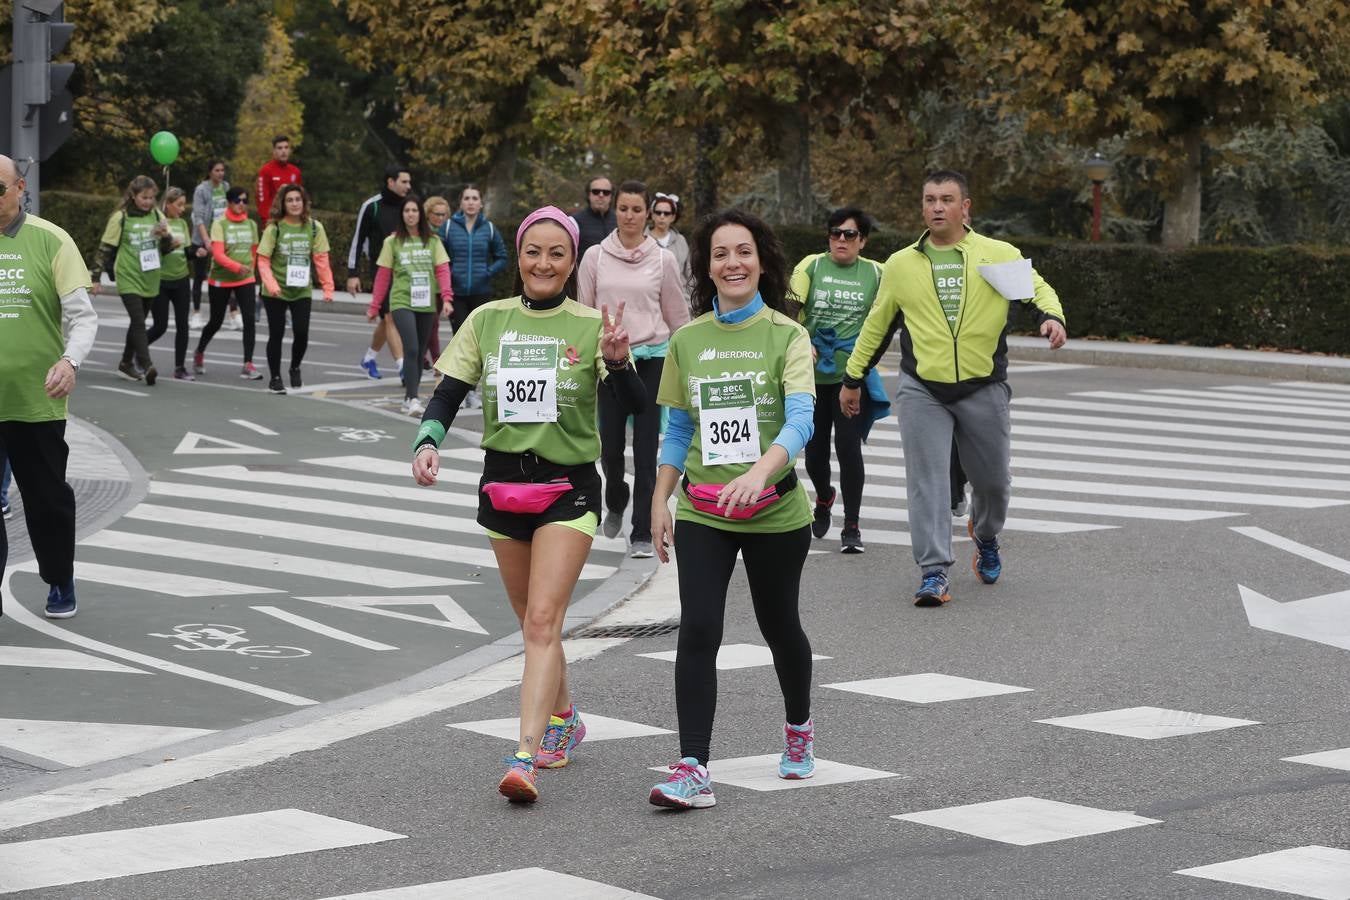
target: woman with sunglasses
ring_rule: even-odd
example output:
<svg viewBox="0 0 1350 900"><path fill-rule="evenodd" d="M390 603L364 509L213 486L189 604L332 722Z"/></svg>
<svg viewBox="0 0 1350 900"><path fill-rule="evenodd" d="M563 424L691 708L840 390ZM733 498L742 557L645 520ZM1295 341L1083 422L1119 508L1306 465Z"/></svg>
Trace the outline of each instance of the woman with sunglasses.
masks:
<svg viewBox="0 0 1350 900"><path fill-rule="evenodd" d="M677 261L682 285L688 298L690 283L690 253L687 240L674 226L679 219L682 209L678 195L656 192L651 207L651 222L648 232L662 248L674 253Z"/></svg>
<svg viewBox="0 0 1350 900"><path fill-rule="evenodd" d="M437 450L469 390L484 378L483 448L486 452L476 519L487 531L506 593L523 632L525 661L520 698L520 740L497 790L513 802L538 800L537 769L565 767L586 732L568 689L561 631L568 604L588 554L598 522L600 483L594 464L601 451L595 424L596 389L616 392L627 409L640 410L646 397L631 365L623 308L595 311L569 298L574 288L578 232L574 221L556 207L544 207L527 215L516 234L519 295L479 306L456 333L437 367L444 375L429 403L414 443L413 476L419 485L435 485L440 461Z"/></svg>
<svg viewBox="0 0 1350 900"><path fill-rule="evenodd" d="M209 234L211 242L212 264L208 279L209 319L199 338L198 346L194 354L194 373L200 375L205 374L204 360L206 348L223 323L228 307L233 299L241 313L243 333L243 364L240 377L246 380L261 380L262 376L252 361L255 344L255 321L256 285L254 269L258 245L258 227L247 214L248 191L241 187L231 187L226 194L227 205L225 215L211 224Z"/></svg>
<svg viewBox="0 0 1350 900"><path fill-rule="evenodd" d="M109 218L101 239L98 262L90 274L93 294L99 293L101 272L110 268L129 319L123 354L117 369L118 376L131 381L144 380L147 385L155 385L157 378L157 371L150 357L146 318L155 312L155 301L160 292L162 256L172 251L172 239L163 215L156 207L158 189L154 179L140 174L129 183L121 205ZM155 317L155 327L161 320Z"/></svg>
<svg viewBox="0 0 1350 900"><path fill-rule="evenodd" d="M266 310L269 330L266 350L269 373L269 392L285 395L286 389L280 374L283 338L289 309L293 335L289 373L290 387L296 389L302 387L301 365L307 348L315 275L323 291L324 302L331 304L335 288L329 260L330 244L323 225L311 217L311 202L306 189L298 184L285 184L272 201L271 220L264 230L258 249L258 273L263 286L262 302Z"/></svg>
<svg viewBox="0 0 1350 900"><path fill-rule="evenodd" d="M738 553L743 561L757 623L772 654L785 706L784 747L777 774L786 780L812 777L814 765L810 694L812 655L798 612L801 571L811 542L809 501L794 472L794 460L811 435L814 386L810 340L804 328L785 313L789 279L781 245L764 221L737 209L709 216L698 228L692 254L696 319L672 336L657 402L672 408L651 509L652 528L660 561L669 562L672 543L679 548L678 576L681 614L674 675L681 758L666 781L653 786L648 797L653 805L682 809L711 807L716 803L707 770L717 692L716 659L722 638L727 591ZM674 523L667 504L672 493L678 496Z"/></svg>
<svg viewBox="0 0 1350 900"><path fill-rule="evenodd" d="M831 483L830 443L832 431L839 464L845 521L840 533L841 553L860 554L865 551L858 524L865 477L860 421L844 415L838 402L846 363L878 291L882 265L861 256L871 230L871 220L860 208L844 207L833 211L827 219L828 250L802 258L792 273L791 288L803 303L799 317L811 338L816 354L815 374L816 400L813 437L805 449L805 467L815 490L812 534L823 539L832 525L832 508L839 494Z"/></svg>
<svg viewBox="0 0 1350 900"><path fill-rule="evenodd" d="M616 308L621 301L626 304L626 327L630 335L637 372L647 390L647 411L633 417L633 508L629 538L630 557L651 558L654 553L649 515L662 417L655 400L670 335L690 319L674 255L660 247L645 231L649 206L646 186L637 180L620 183L615 198L617 228L583 256L578 272L578 300L586 306ZM606 512L601 528L606 538L618 536L631 494L626 478L627 414L621 413L611 397L601 394L599 411Z"/></svg>
<svg viewBox="0 0 1350 900"><path fill-rule="evenodd" d="M433 323L438 315L450 315L453 303L448 257L442 243L432 232L423 214L421 200L410 193L401 200L400 221L395 232L385 240L377 260L372 299L368 312L368 319L374 322L387 297L391 317L404 349L403 381L405 396L401 410L404 414L421 416L424 410L418 396L423 360Z"/></svg>

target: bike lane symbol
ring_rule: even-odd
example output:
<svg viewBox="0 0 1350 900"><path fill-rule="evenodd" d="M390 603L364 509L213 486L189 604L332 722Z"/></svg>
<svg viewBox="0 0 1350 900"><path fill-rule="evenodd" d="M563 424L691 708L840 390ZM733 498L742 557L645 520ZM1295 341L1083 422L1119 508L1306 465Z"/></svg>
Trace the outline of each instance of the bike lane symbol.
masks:
<svg viewBox="0 0 1350 900"><path fill-rule="evenodd" d="M177 649L187 651L217 651L230 652L249 657L281 659L290 659L311 656L311 650L295 647L251 644L244 629L237 626L212 624L189 623L174 626L171 633L149 633L149 636L181 641L172 645Z"/></svg>

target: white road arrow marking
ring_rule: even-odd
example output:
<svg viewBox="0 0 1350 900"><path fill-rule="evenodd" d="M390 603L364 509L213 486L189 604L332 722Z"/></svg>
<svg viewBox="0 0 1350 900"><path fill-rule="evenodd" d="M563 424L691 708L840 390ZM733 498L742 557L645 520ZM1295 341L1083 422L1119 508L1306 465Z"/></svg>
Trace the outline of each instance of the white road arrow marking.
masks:
<svg viewBox="0 0 1350 900"><path fill-rule="evenodd" d="M452 598L443 596L394 596L364 597L342 596L320 597L296 597L295 599L407 621L487 635L487 631ZM444 618L435 618L410 614L382 608L388 606L418 606L423 605L432 606Z"/></svg>
<svg viewBox="0 0 1350 900"><path fill-rule="evenodd" d="M1244 586L1238 585L1249 623L1253 627L1350 650L1350 590L1282 603Z"/></svg>
<svg viewBox="0 0 1350 900"><path fill-rule="evenodd" d="M1239 583L1239 590L1249 623L1253 627L1350 650L1350 589L1288 602L1279 602ZM1350 574L1350 561L1289 539L1258 527L1232 527L1235 532L1344 574Z"/></svg>
<svg viewBox="0 0 1350 900"><path fill-rule="evenodd" d="M187 431L174 451L175 455L203 454L230 455L256 454L269 455L275 454L277 451L255 447L229 440Z"/></svg>

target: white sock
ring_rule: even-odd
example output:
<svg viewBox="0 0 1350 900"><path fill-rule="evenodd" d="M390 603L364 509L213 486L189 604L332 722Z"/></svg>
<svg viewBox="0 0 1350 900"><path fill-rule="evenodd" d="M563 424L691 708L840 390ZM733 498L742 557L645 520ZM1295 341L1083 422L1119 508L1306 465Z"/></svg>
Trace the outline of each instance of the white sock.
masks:
<svg viewBox="0 0 1350 900"><path fill-rule="evenodd" d="M368 348L363 357L363 363L369 362L377 359L378 354L375 350Z"/></svg>

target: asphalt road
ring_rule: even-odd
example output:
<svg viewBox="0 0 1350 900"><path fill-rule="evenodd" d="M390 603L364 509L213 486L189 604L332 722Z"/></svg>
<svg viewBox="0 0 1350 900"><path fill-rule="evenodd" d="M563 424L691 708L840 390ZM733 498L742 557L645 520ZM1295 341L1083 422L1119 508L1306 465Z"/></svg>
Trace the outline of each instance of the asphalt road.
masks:
<svg viewBox="0 0 1350 900"><path fill-rule="evenodd" d="M571 686L593 731L569 768L541 775L543 798L534 808L511 808L492 790L501 772L517 703L518 661L506 660L463 678L452 662L351 705L294 712L281 732L262 722L233 733L240 741L207 755L122 769L106 763L92 785L68 771L13 783L0 793L0 888L35 897L330 897L422 885L422 891L377 896L533 896L772 897L794 894L848 897L1350 897L1350 605L1350 477L1350 389L1126 368L1018 366L1014 372L1014 500L999 584L978 585L959 542L951 605L933 611L909 604L918 576L906 544L901 451L892 419L869 444L863 557L839 555L836 530L817 544L805 570L802 611L813 649L819 777L781 791L769 761L737 762L781 750L781 704L770 665L751 665L722 672L712 767L719 805L710 810L671 814L646 804L647 789L677 756L671 662L648 656L674 650L675 636L572 642ZM285 444L284 462L363 484L394 485L369 466L314 463L328 455L402 459L401 441L332 450L311 431L322 416L303 398L258 396L286 412L267 419L252 396L178 384L202 405L228 393L242 417L279 431L275 438L238 431L203 432L257 446ZM299 600L300 576L275 597L216 600L223 609L272 604L314 619L342 612L341 626L399 647L423 631ZM5 717L32 718L76 693L111 689L74 686L36 671L38 704L5 693ZM677 611L667 568L619 614L638 622L665 622ZM216 483L183 467L221 464L160 451L145 451L152 482ZM739 572L729 605L725 644L762 645ZM324 318L336 346L313 351L350 373L363 325ZM454 563L378 553L366 565L432 577L457 576ZM448 592L498 637L486 570L477 594L449 585ZM324 700L344 687L293 673L274 684ZM181 532L140 518L114 528L162 537ZM346 672L359 666L322 663L318 652L305 659L265 662ZM295 483L259 489L321 499L337 495ZM103 424L145 430L158 421L118 412ZM396 422L366 405L340 408L354 426L369 427L358 412ZM263 477L271 464L243 456L229 461ZM303 636L335 657L353 648ZM183 430L164 415L162 448ZM80 387L119 384L87 371ZM226 567L216 578L248 582L244 570ZM101 683L162 678L103 674ZM438 627L433 639L470 635Z"/></svg>

